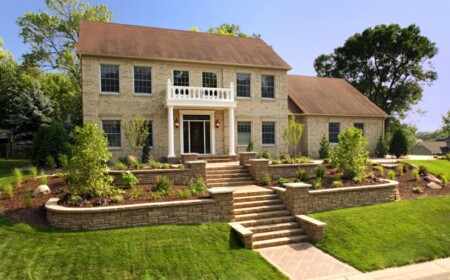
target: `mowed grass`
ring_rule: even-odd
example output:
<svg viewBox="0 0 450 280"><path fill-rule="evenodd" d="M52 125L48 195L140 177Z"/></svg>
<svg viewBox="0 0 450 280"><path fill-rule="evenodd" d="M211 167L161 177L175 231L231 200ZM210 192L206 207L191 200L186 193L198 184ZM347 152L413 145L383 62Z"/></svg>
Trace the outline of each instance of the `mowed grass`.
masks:
<svg viewBox="0 0 450 280"><path fill-rule="evenodd" d="M27 225L14 222L4 217L0 217L0 279L286 279L282 274L268 263L256 252L245 249L241 246L237 237L226 223L209 223L198 225L167 225L96 231L71 232L54 229L33 228Z"/></svg>
<svg viewBox="0 0 450 280"><path fill-rule="evenodd" d="M412 164L416 166L425 166L428 170L430 172L434 174L434 175L443 174L447 176L450 180L450 161L446 160L405 160L405 162Z"/></svg>
<svg viewBox="0 0 450 280"><path fill-rule="evenodd" d="M390 203L372 206L344 209L313 214L309 215L328 224L326 231L326 237L316 245L326 252L362 271L371 271L391 267L398 266L450 256L450 197L435 197Z"/></svg>
<svg viewBox="0 0 450 280"><path fill-rule="evenodd" d="M29 160L20 160L12 159L8 160L4 159L0 159L0 190L1 190L3 186L9 183L12 183L13 178L12 175L12 170L15 168L20 168L31 164ZM29 173L30 172L27 171L23 172L23 180L25 180L29 177Z"/></svg>

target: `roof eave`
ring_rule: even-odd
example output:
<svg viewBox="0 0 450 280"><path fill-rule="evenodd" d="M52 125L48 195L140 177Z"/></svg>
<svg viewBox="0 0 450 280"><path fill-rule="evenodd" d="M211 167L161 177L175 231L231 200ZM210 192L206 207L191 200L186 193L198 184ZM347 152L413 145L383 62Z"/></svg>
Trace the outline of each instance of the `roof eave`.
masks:
<svg viewBox="0 0 450 280"><path fill-rule="evenodd" d="M344 114L332 114L314 113L289 113L289 115L302 116L319 116L338 117L355 117L374 118L383 118L385 119L389 116L385 115L370 115Z"/></svg>

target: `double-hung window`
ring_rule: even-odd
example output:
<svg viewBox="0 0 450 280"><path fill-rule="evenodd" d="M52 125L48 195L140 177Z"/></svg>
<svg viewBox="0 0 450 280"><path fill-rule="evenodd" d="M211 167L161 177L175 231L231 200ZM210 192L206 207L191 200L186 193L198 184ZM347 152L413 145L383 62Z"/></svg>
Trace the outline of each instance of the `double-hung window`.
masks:
<svg viewBox="0 0 450 280"><path fill-rule="evenodd" d="M101 92L107 92L118 93L120 92L119 83L119 66L117 65L101 65Z"/></svg>
<svg viewBox="0 0 450 280"><path fill-rule="evenodd" d="M261 90L262 98L271 98L271 99L275 98L274 80L274 76L272 75L262 75L261 78Z"/></svg>
<svg viewBox="0 0 450 280"><path fill-rule="evenodd" d="M134 67L134 91L135 93L150 94L152 93L152 86L151 71L151 67Z"/></svg>
<svg viewBox="0 0 450 280"><path fill-rule="evenodd" d="M238 122L237 125L237 131L238 141L238 145L243 145L241 146L247 145L250 143L251 139L251 122Z"/></svg>
<svg viewBox="0 0 450 280"><path fill-rule="evenodd" d="M340 123L329 123L329 142L332 143L338 143L338 136L340 132Z"/></svg>
<svg viewBox="0 0 450 280"><path fill-rule="evenodd" d="M107 136L108 142L108 146L114 148L122 147L121 146L121 124L120 120L103 120L102 123L102 127L105 132Z"/></svg>
<svg viewBox="0 0 450 280"><path fill-rule="evenodd" d="M208 72L203 72L202 75L202 86L208 88L217 88L217 75L216 73Z"/></svg>
<svg viewBox="0 0 450 280"><path fill-rule="evenodd" d="M273 122L263 122L262 125L262 144L265 145L274 145L275 143L275 123Z"/></svg>
<svg viewBox="0 0 450 280"><path fill-rule="evenodd" d="M189 86L189 73L188 71L174 70L173 73L174 82L174 86Z"/></svg>
<svg viewBox="0 0 450 280"><path fill-rule="evenodd" d="M251 78L250 74L240 73L238 73L236 79L237 91L236 93L237 97L250 97L251 89Z"/></svg>

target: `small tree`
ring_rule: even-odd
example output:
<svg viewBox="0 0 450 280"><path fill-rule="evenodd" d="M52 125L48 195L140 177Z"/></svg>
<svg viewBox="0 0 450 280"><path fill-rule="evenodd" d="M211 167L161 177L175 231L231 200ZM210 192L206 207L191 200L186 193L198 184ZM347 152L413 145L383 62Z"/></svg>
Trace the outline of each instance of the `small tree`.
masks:
<svg viewBox="0 0 450 280"><path fill-rule="evenodd" d="M122 127L125 133L125 137L127 141L131 147L134 151L134 155L136 156L137 152L142 149L146 142L146 140L149 134L147 124L147 122L144 117L140 114L135 114L133 119L127 122L122 122Z"/></svg>
<svg viewBox="0 0 450 280"><path fill-rule="evenodd" d="M294 116L291 116L289 120L288 125L285 129L283 135L283 139L285 140L289 147L294 149L294 154L296 155L297 154L296 149L302 135L303 131L303 124L296 123Z"/></svg>
<svg viewBox="0 0 450 280"><path fill-rule="evenodd" d="M112 176L106 175L104 172L108 167L107 163L112 154L107 150L108 141L105 132L99 128L96 124L87 122L82 127L78 127L69 135L73 138L74 144L70 145L71 153L71 157L63 161L63 166L68 175L66 187L72 195L100 197L106 197L115 193L111 184L113 179Z"/></svg>
<svg viewBox="0 0 450 280"><path fill-rule="evenodd" d="M379 158L383 158L387 155L389 148L389 147L386 142L384 138L380 135L380 136L376 145L375 152L376 156Z"/></svg>
<svg viewBox="0 0 450 280"><path fill-rule="evenodd" d="M31 153L31 158L34 165L41 165L45 164L48 156L54 157L53 159L57 160L57 164L61 164L59 163L58 158L60 154L67 154L67 143L69 140L69 136L61 123L53 123L49 126L42 126L38 131L34 138Z"/></svg>
<svg viewBox="0 0 450 280"><path fill-rule="evenodd" d="M366 148L368 141L364 138L360 129L351 127L353 128L347 128L345 132L338 135L339 143L332 149L331 154L331 160L339 172L343 172L345 178L352 179L356 177L363 177L365 170L365 165L368 158L368 152Z"/></svg>
<svg viewBox="0 0 450 280"><path fill-rule="evenodd" d="M407 155L408 151L408 141L406 136L403 130L399 129L394 132L394 133L391 140L389 148L389 153L396 156L398 158L399 158L403 155Z"/></svg>
<svg viewBox="0 0 450 280"><path fill-rule="evenodd" d="M320 144L319 155L320 158L323 159L328 158L330 155L330 146L329 142L324 134L322 137Z"/></svg>

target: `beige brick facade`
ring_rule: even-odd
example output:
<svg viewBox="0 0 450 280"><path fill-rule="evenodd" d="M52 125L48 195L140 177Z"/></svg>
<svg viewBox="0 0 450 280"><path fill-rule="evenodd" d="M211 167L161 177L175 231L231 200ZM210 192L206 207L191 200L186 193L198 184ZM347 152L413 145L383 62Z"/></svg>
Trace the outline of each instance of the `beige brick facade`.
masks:
<svg viewBox="0 0 450 280"><path fill-rule="evenodd" d="M157 159L167 156L168 152L168 115L167 110L164 106L168 79L173 79L173 70L182 70L189 71L189 84L193 87L202 87L202 72L213 72L217 74L218 88L228 88L232 82L236 86L236 73L247 73L251 75L251 98L235 98L237 105L235 112L235 137L236 153L245 150L246 146L237 146L237 121L251 121L251 137L254 143L255 150L260 151L266 150L275 153L286 153L287 147L282 138L283 131L287 124L287 74L285 70L262 69L204 64L117 58L82 56L83 92L83 113L84 121L96 122L100 127L103 120L112 120L129 121L135 114L140 113L153 124L153 146L151 153ZM215 128L215 140L216 154L227 154L229 150L228 135L228 109L205 108L205 111L214 111L214 121L218 119L221 124L220 128ZM100 70L101 65L119 65L119 71L120 93L101 93ZM134 66L147 66L152 68L152 94L134 94ZM275 99L261 99L261 75L275 75ZM262 146L262 125L264 121L274 122L276 131L274 146ZM134 154L121 131L121 148L111 148L114 158L127 155ZM175 132L175 155L180 156L180 127ZM174 119L180 119L180 110L189 110L189 108L180 108L174 107Z"/></svg>

